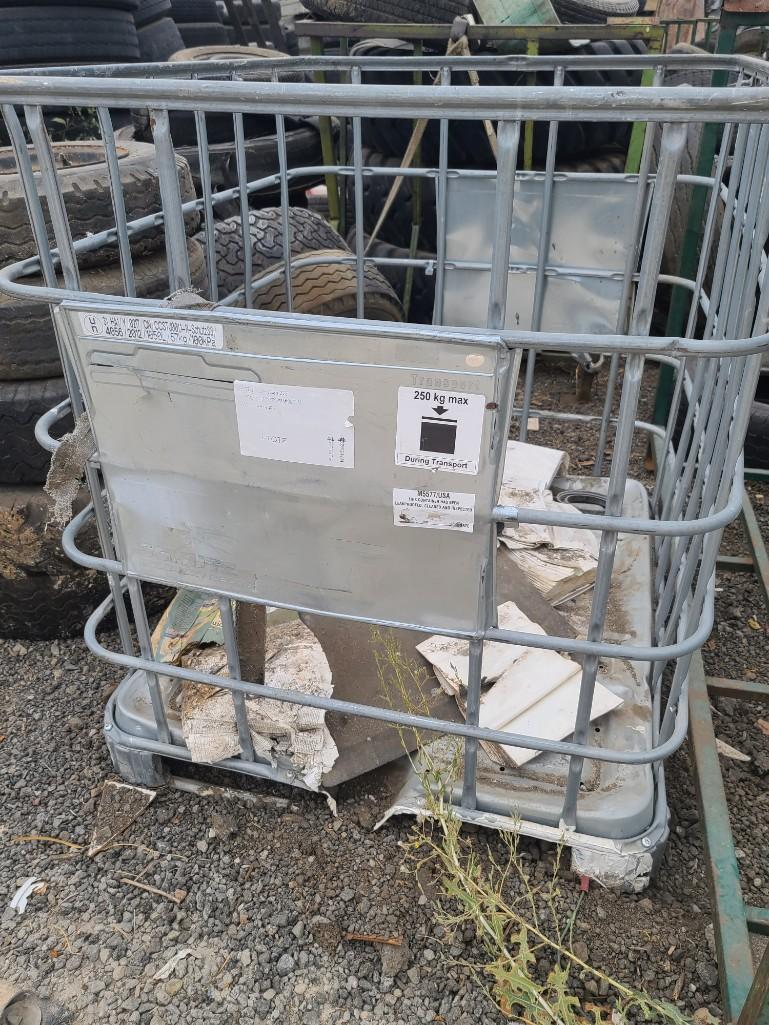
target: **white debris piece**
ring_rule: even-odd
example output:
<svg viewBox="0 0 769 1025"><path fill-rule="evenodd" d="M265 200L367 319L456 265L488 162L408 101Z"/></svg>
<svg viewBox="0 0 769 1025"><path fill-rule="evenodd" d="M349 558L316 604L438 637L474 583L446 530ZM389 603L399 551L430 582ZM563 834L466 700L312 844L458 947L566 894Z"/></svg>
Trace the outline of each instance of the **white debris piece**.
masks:
<svg viewBox="0 0 769 1025"><path fill-rule="evenodd" d="M479 725L525 736L561 740L573 732L582 671L578 663L554 651L528 646L490 642L485 644L482 671L484 683L492 685L481 696ZM418 650L432 665L439 681L447 692L455 696L460 708L464 711L469 672L468 646L466 642L442 637L432 637L418 645ZM544 635L542 628L532 621L511 601L498 608L500 628ZM484 748L494 760L518 767L540 754L539 750L483 743ZM596 681L590 717L591 721L619 706L623 700ZM491 650L487 661L486 648Z"/></svg>
<svg viewBox="0 0 769 1025"><path fill-rule="evenodd" d="M599 546L598 532L562 525L555 526L526 523L505 526L500 536L500 542L510 550L511 557L545 598L553 604L561 603L592 586L595 579ZM557 450L510 441L508 445L499 503L523 509L553 512L578 518L583 514L571 504L556 502L550 489L555 473L565 465L565 454Z"/></svg>
<svg viewBox="0 0 769 1025"><path fill-rule="evenodd" d="M182 948L175 953L153 976L153 981L161 981L169 978L177 963L183 960L189 956L197 957L198 955L190 948Z"/></svg>
<svg viewBox="0 0 769 1025"><path fill-rule="evenodd" d="M539 492L549 489L555 476L568 470L568 457L565 451L511 440L507 443L503 475L503 482L521 490L535 491Z"/></svg>
<svg viewBox="0 0 769 1025"><path fill-rule="evenodd" d="M15 893L10 903L10 908L14 909L18 914L24 913L26 909L28 900L31 895L45 890L47 885L44 881L34 877L28 877Z"/></svg>
<svg viewBox="0 0 769 1025"><path fill-rule="evenodd" d="M256 754L276 764L280 760L290 763L308 787L318 790L322 775L332 767L338 756L338 751L325 722L324 710L266 698L250 697L245 700L246 713ZM181 718L183 735L193 761L213 763L241 753L232 693L214 686L185 683L181 693ZM265 676L266 685L301 693L328 696L332 694L332 674L323 650L313 634L298 621L269 629ZM226 654L219 645L201 649L184 665L216 674L227 675Z"/></svg>

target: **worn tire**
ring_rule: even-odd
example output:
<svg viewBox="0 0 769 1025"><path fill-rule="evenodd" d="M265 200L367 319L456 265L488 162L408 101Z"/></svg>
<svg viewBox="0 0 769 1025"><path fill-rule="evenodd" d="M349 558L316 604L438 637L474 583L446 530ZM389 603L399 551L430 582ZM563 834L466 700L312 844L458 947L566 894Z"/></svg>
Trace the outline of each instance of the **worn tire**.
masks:
<svg viewBox="0 0 769 1025"><path fill-rule="evenodd" d="M357 289L356 267L340 263L309 265L291 269L293 312L334 317L357 317L356 289ZM364 307L366 320L403 321L403 312L400 302L389 284L377 268L369 264L364 267ZM259 279L254 280L254 306L259 309L276 311L289 310L284 278L280 277L271 283L260 286ZM339 250L322 250L311 253L304 253L302 257L350 257L346 248ZM274 265L267 272L278 268Z"/></svg>
<svg viewBox="0 0 769 1025"><path fill-rule="evenodd" d="M0 8L0 66L8 67L50 65L135 62L139 60L139 45L132 10L98 6L81 7L76 3L65 5L46 3L42 5L31 4L21 7Z"/></svg>
<svg viewBox="0 0 769 1025"><path fill-rule="evenodd" d="M68 393L63 376L38 380L0 382L0 485L44 483L50 463L50 454L39 446L34 436L35 423L45 413L67 397ZM61 434L72 429L71 417L67 421L59 425Z"/></svg>
<svg viewBox="0 0 769 1025"><path fill-rule="evenodd" d="M182 37L176 24L170 17L164 17L142 26L138 27L138 35L141 61L146 63L165 62L184 45Z"/></svg>
<svg viewBox="0 0 769 1025"><path fill-rule="evenodd" d="M48 524L51 506L50 500L41 487L0 487L0 637L42 640L81 634L87 616L106 595L107 587L103 574L77 566L66 557L60 547L61 529ZM85 550L97 554L98 547L92 526L79 542ZM88 500L84 493L75 508L79 510Z"/></svg>
<svg viewBox="0 0 769 1025"><path fill-rule="evenodd" d="M177 23L196 23L221 22L221 17L216 0L171 0L172 16Z"/></svg>
<svg viewBox="0 0 769 1025"><path fill-rule="evenodd" d="M609 17L628 17L638 14L640 7L638 0L553 0L553 7L561 22L565 24L601 24L606 23Z"/></svg>
<svg viewBox="0 0 769 1025"><path fill-rule="evenodd" d="M467 13L470 6L467 0L302 0L304 7L312 13L328 20L336 21L414 23L452 23L455 17Z"/></svg>
<svg viewBox="0 0 769 1025"><path fill-rule="evenodd" d="M186 48L212 45L225 44L229 43L229 37L226 27L219 22L195 23L177 23L178 27Z"/></svg>
<svg viewBox="0 0 769 1025"><path fill-rule="evenodd" d="M168 17L172 17L172 9L170 0L139 0L138 7L134 15L134 20L137 28L161 19Z"/></svg>
<svg viewBox="0 0 769 1025"><path fill-rule="evenodd" d="M241 218L236 216L216 223L216 258L219 293L221 299L243 285L245 252ZM252 274L257 276L268 267L284 259L284 243L281 208L266 208L249 214L249 223L252 251ZM288 212L292 256L313 250L346 248L344 240L320 215L303 208L289 207Z"/></svg>
<svg viewBox="0 0 769 1025"><path fill-rule="evenodd" d="M2 293L0 297L0 380L23 380L53 377L62 374L56 340L47 304L25 299L16 299ZM165 298L169 293L166 256L164 252L156 252L134 262L134 270L137 295L148 298ZM114 264L103 267L91 268L81 273L81 291L112 295L124 295L120 265ZM188 252L192 283L199 288L205 287L205 259L202 247L194 240L188 239ZM26 284L42 286L42 277L31 277L24 280Z"/></svg>
<svg viewBox="0 0 769 1025"><path fill-rule="evenodd" d="M435 274L428 275L423 268L414 268L408 316L409 323L432 324L433 311L435 300ZM409 247L398 247L377 239L367 250L367 256L376 259L408 259L410 255ZM401 302L404 298L407 268L400 266L386 266L377 268L390 284ZM436 253L418 250L416 254L417 259L436 260ZM352 229L348 234L348 242L352 251L356 251L355 242L355 233ZM369 247L369 237L364 235L364 248Z"/></svg>
<svg viewBox="0 0 769 1025"><path fill-rule="evenodd" d="M744 448L745 468L769 470L769 404L755 400L752 404L751 413L747 430Z"/></svg>
<svg viewBox="0 0 769 1025"><path fill-rule="evenodd" d="M103 143L95 141L53 143L53 152L58 165L57 174L73 239L77 240L114 226L115 220ZM37 253L13 151L8 147L0 150L0 265L6 265ZM128 221L162 210L156 153L153 146L133 141L120 141L117 148L122 187ZM160 225L135 238L131 244L132 252L137 258L159 249L164 241L164 228ZM118 257L117 243L79 257L81 267L101 265ZM194 186L188 165L182 158L176 157L181 196L184 203L195 198ZM186 219L188 233L195 234L200 218L196 211ZM54 247L53 232L49 224L49 240Z"/></svg>

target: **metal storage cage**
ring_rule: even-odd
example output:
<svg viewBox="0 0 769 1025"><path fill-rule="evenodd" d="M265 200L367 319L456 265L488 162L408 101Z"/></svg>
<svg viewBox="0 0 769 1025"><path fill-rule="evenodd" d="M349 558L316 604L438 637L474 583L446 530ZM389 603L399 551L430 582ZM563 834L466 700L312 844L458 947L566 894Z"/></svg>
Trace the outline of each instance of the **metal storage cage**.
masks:
<svg viewBox="0 0 769 1025"><path fill-rule="evenodd" d="M668 835L663 761L686 737L688 663L712 628L715 560L722 530L739 512L742 493L742 443L761 354L769 345L764 245L769 227L769 66L748 58L674 56L628 58L378 58L375 64L421 77L422 85L361 85L371 59L317 58L261 63L273 80L249 80L250 62L58 70L4 76L0 85L3 117L17 158L39 254L0 271L1 290L51 304L74 413L86 413L94 444L85 471L93 502L66 527L64 543L70 558L106 573L111 595L90 617L84 633L90 649L128 673L106 710L105 733L118 772L150 784L164 780L165 760L190 758L167 700L169 682L182 679L230 690L242 749L224 767L302 786L292 767L254 755L245 708L258 695L462 739L462 776L452 793L461 818L569 843L579 871L635 889L645 885ZM241 679L232 618L232 600L298 610L304 618L464 638L470 646L466 714L461 720L307 694ZM249 246L241 286L227 297L216 291L214 215L220 204L238 205L245 224L250 199L266 190L279 195L284 239L289 237L290 190L327 173L350 180L356 214L355 252L291 255L252 282ZM364 179L371 174L428 180L435 193L436 259L406 261L435 277L433 325L386 323L365 318L368 267L361 214ZM496 604L516 595L497 554L498 530L532 523L600 532L596 583L575 611L576 637L499 628ZM559 741L480 726L483 644L491 640L561 652L582 663L579 696L570 737ZM523 436L531 414L593 429L595 447L592 473L556 479L553 489L595 511L531 510L498 503L510 429ZM45 117L51 107L95 107L110 169L115 227L73 242ZM229 662L229 678L155 661L142 594L145 580L217 595ZM543 351L602 353L608 362L602 415L534 409L535 356ZM126 221L111 117L121 109L147 109L157 155L163 213ZM582 122L646 127L638 173L575 173L558 170L558 132ZM209 278L196 305L185 292L165 302L135 298L131 242L143 232L164 225L169 295L191 286L185 215L202 211ZM408 460L409 404L420 390L464 406L457 430L468 436L452 459ZM707 188L707 216L695 279L673 279L659 272L676 190ZM293 280L299 268L332 264L354 268L357 319L331 318L294 312ZM351 118L350 162L312 167L288 166L286 118ZM365 167L362 139L369 121L423 118L430 120L420 167ZM655 361L674 369L676 390L666 431L636 419L644 366ZM119 250L124 295L87 294L80 286L78 258L109 243ZM242 127L247 115L275 118L278 164L274 174L252 180ZM496 167L486 170L449 164L450 125L485 139L484 119L495 127ZM660 283L688 289L691 310L683 337L654 336L651 321ZM199 199L181 203L172 135L180 117L194 118ZM207 131L212 115L233 117L231 186L215 186ZM686 143L702 123L717 125L719 140L711 176L680 174ZM569 71L610 65L618 72L645 72L643 85L566 88ZM658 470L652 490L629 476L632 447L644 435L653 442ZM519 770L499 774L480 742L543 752ZM666 74L684 68L727 73L724 88L666 88ZM264 395L300 410L304 434L289 415L279 440L263 432ZM599 733L589 720L597 682L624 700ZM467 68L517 73L520 85L463 85ZM417 812L423 805L418 776L408 781L392 810ZM103 551L97 558L77 549L77 534L95 518ZM98 638L99 625L114 606L122 647L108 650ZM533 137L542 156L539 170L518 171L524 139ZM284 312L254 308L270 286L281 292ZM38 437L53 450L50 428L66 411L59 406L39 424ZM441 529L416 530L426 502ZM320 71L336 76L336 85L308 81ZM288 445L289 458L274 458L277 443Z"/></svg>

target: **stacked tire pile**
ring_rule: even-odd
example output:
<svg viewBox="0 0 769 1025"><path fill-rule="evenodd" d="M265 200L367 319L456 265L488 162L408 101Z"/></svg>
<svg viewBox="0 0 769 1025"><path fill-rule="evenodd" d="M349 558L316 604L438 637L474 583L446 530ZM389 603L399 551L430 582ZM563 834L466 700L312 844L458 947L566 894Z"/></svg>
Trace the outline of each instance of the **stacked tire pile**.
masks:
<svg viewBox="0 0 769 1025"><path fill-rule="evenodd" d="M239 182L235 131L232 113L210 113L205 116L212 190L216 192L235 187ZM248 114L243 117L245 159L247 179L250 183L279 173L279 151L275 119L272 115ZM314 119L285 118L287 166L291 168L323 164L320 135ZM252 59L289 59L278 51L249 46L213 45L188 48L173 55L172 62L193 61L201 63L201 78L205 73L205 63L245 57ZM196 123L190 112L170 111L171 132L176 151L188 161L198 193L202 196L202 185ZM133 129L121 135L151 142L152 134L147 111L135 113ZM291 205L306 205L305 192L322 178L310 178L288 184ZM280 186L274 185L252 194L252 205L270 206L279 201ZM272 73L255 66L241 73L244 79L250 81L269 81ZM281 82L301 81L303 76L298 70L280 74ZM217 206L217 214L223 214L222 206Z"/></svg>
<svg viewBox="0 0 769 1025"><path fill-rule="evenodd" d="M166 61L172 54L183 48L185 44L179 29L173 19L171 0L139 0L138 7L134 15L138 38L141 62L150 63Z"/></svg>
<svg viewBox="0 0 769 1025"><path fill-rule="evenodd" d="M1 294L0 299L0 636L35 638L63 636L81 631L86 615L104 595L105 587L102 575L76 567L62 554L59 531L48 523L50 502L43 490L50 458L34 439L35 421L68 395L48 306L35 301ZM115 225L103 146L98 142L52 144L73 239L77 240ZM4 266L37 254L12 150L0 149L0 265ZM129 220L159 211L161 204L154 147L134 142L118 146L118 161ZM137 295L163 299L169 292L162 226L132 239L132 253ZM82 291L123 295L122 275L115 244L79 256ZM191 237L187 243L193 282L202 287L206 275L203 249ZM178 171L181 194L186 201L195 197L189 167L179 158ZM198 230L199 218L196 213L186 220L189 236ZM42 285L42 278L31 277L25 283ZM71 428L71 421L60 425L60 434Z"/></svg>
<svg viewBox="0 0 769 1025"><path fill-rule="evenodd" d="M12 67L136 62L140 57L139 40L134 15L140 0L4 0L0 0L0 66Z"/></svg>
<svg viewBox="0 0 769 1025"><path fill-rule="evenodd" d="M287 210L291 257L301 264L291 268L292 307L294 312L322 316L357 317L357 276L350 249L340 235L318 214L306 209L294 207ZM289 309L284 263L285 252L283 214L281 208L273 207L250 212L248 232L251 255L252 298L254 307L265 310L285 311ZM241 217L235 216L216 223L215 240L218 291L220 299L241 289L241 297L236 305L245 305L242 295L245 279L245 242ZM364 309L367 320L402 321L403 311L395 292L377 268L368 263L364 271Z"/></svg>
<svg viewBox="0 0 769 1025"><path fill-rule="evenodd" d="M223 45L230 42L230 37L223 23L216 0L170 0L173 19L177 26L185 47L189 48L202 46Z"/></svg>

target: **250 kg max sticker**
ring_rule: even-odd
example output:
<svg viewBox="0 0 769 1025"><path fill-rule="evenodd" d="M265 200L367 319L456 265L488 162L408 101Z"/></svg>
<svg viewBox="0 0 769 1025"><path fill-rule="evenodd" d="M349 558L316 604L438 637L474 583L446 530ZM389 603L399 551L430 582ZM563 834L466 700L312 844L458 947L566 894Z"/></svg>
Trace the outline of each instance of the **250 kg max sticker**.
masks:
<svg viewBox="0 0 769 1025"><path fill-rule="evenodd" d="M483 395L478 394L407 387L399 387L398 392L398 403L395 460L396 465L445 470L458 473L477 474L478 470L486 400Z"/></svg>

